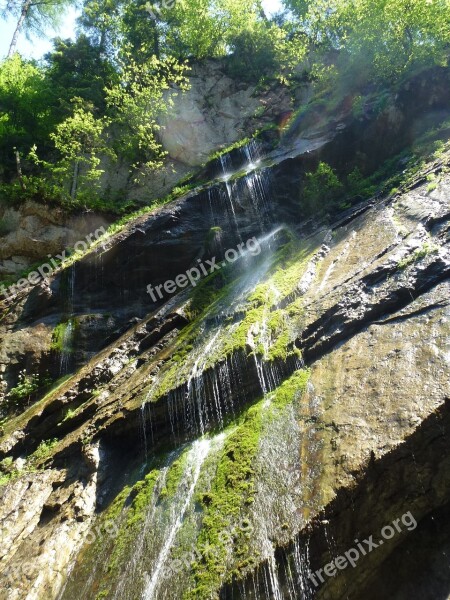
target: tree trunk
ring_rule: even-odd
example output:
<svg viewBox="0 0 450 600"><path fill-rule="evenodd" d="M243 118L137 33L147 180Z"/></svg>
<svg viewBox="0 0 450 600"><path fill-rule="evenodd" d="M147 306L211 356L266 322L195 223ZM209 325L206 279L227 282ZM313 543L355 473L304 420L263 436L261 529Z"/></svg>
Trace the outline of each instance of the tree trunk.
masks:
<svg viewBox="0 0 450 600"><path fill-rule="evenodd" d="M74 200L76 196L78 184L79 168L80 164L78 160L75 162L71 191L71 199Z"/></svg>
<svg viewBox="0 0 450 600"><path fill-rule="evenodd" d="M10 45L7 57L10 58L14 54L17 44L18 38L24 24L25 20L32 5L32 0L24 0L22 7L21 13L18 20Z"/></svg>
<svg viewBox="0 0 450 600"><path fill-rule="evenodd" d="M20 155L19 151L15 148L14 149L16 161L16 165L18 178L22 189L24 191L26 190L26 186L23 179L23 175L22 172Z"/></svg>

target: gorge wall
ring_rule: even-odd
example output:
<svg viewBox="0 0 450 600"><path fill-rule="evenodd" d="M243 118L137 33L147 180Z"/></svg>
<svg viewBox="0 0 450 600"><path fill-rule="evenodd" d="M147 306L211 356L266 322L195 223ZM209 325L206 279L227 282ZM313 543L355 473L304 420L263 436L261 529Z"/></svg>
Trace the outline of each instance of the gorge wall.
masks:
<svg viewBox="0 0 450 600"><path fill-rule="evenodd" d="M319 219L301 210L304 175L324 160L342 174L363 163L369 172L411 144L411 140L447 116L449 79L439 70L415 80L414 103L410 99L411 82L391 95L386 105L357 119L344 101L332 118L317 108L297 118L276 148L261 138L210 163L196 177L197 187L176 202L137 218L68 267L2 305L0 365L5 416L1 426L1 598L117 599L298 598L446 598L450 592L449 562L442 558L448 550L449 477L450 315L449 302L450 154L444 150L406 178L401 188L331 208ZM310 576L355 545L355 539L380 538L380 530L409 512L414 520L357 563L315 584ZM195 285L154 299L147 291L214 258L220 267ZM20 411L7 408L23 368L54 380L53 389L36 390ZM236 260L226 260L241 244ZM405 164L396 158L395 167L400 172Z"/></svg>

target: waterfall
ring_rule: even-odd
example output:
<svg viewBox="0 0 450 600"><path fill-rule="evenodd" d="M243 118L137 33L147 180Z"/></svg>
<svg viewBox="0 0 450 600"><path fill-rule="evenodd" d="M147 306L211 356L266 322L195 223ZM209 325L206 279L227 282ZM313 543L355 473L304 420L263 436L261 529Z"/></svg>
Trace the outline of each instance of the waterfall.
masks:
<svg viewBox="0 0 450 600"><path fill-rule="evenodd" d="M310 573L310 563L309 542L309 538L304 542L304 546L301 546L299 539L296 539L294 543L293 559L295 572L297 576L296 581L292 581L291 584L294 589L298 586L301 592L303 600L313 600L314 595L309 577Z"/></svg>
<svg viewBox="0 0 450 600"><path fill-rule="evenodd" d="M64 292L63 301L63 309L65 313L68 317L72 317L74 310L75 277L76 263L74 263L67 268L63 273L62 286L62 291Z"/></svg>
<svg viewBox="0 0 450 600"><path fill-rule="evenodd" d="M275 558L273 545L269 541L266 549L268 553L266 567L263 572L264 577L265 599L283 600L278 574L276 558Z"/></svg>
<svg viewBox="0 0 450 600"><path fill-rule="evenodd" d="M199 431L202 436L205 432L205 427L208 423L208 407L205 401L205 394L204 375L203 371L207 361L210 351L213 347L216 340L220 333L221 329L219 328L206 345L195 362L189 377L187 384L187 390L188 404L197 413ZM217 415L221 421L221 412Z"/></svg>
<svg viewBox="0 0 450 600"><path fill-rule="evenodd" d="M75 274L75 263L68 268L66 272L66 291L64 312L66 313L68 319L63 331L62 338L60 341L59 372L60 376L64 375L69 371L71 358L73 351L73 340L75 329L75 325L73 317L74 313Z"/></svg>
<svg viewBox="0 0 450 600"><path fill-rule="evenodd" d="M275 557L273 547L268 561L268 566L269 578L272 592L274 600L283 600L283 597L281 591L279 579L278 575L277 564Z"/></svg>
<svg viewBox="0 0 450 600"><path fill-rule="evenodd" d="M260 171L254 171L248 174L244 179L244 183L247 189L247 193L249 194L253 209L259 222L261 232L265 232L272 220L271 213L271 203L269 195L270 186L270 182L267 170L262 170Z"/></svg>
<svg viewBox="0 0 450 600"><path fill-rule="evenodd" d="M141 422L143 438L144 452L145 459L149 458L148 457L148 447L146 429L146 416L145 414L146 410L146 406L145 401L141 406L140 417L141 415Z"/></svg>
<svg viewBox="0 0 450 600"><path fill-rule="evenodd" d="M65 326L61 343L60 360L60 366L59 371L61 376L66 374L69 370L71 356L73 351L73 343L74 326L73 319L70 319Z"/></svg>
<svg viewBox="0 0 450 600"><path fill-rule="evenodd" d="M222 154L219 158L223 174L224 179L225 178L229 177L232 173L232 168L231 159L229 153L224 153L226 154Z"/></svg>
<svg viewBox="0 0 450 600"><path fill-rule="evenodd" d="M232 221L234 225L240 242L242 242L242 238L240 234L240 230L238 222L236 215L234 196L234 192L235 186L227 180L225 183L225 193L227 204L231 211Z"/></svg>
<svg viewBox="0 0 450 600"><path fill-rule="evenodd" d="M174 499L174 504L171 508L171 512L167 534L165 541L160 551L151 575L142 594L142 600L151 600L156 597L157 590L163 570L176 536L182 525L185 514L192 500L201 471L202 466L210 451L212 442L208 439L202 439L194 442L188 455L187 462L183 478L183 486L186 490L184 496ZM175 500L181 500L180 503Z"/></svg>
<svg viewBox="0 0 450 600"><path fill-rule="evenodd" d="M253 169L256 165L261 159L261 146L254 138L250 142L243 147L244 154L246 158L249 168Z"/></svg>
<svg viewBox="0 0 450 600"><path fill-rule="evenodd" d="M157 494L154 494L151 504L148 506L143 526L140 535L135 541L134 550L128 563L125 570L127 577L121 579L113 596L114 600L128 597L127 590L131 580L133 581L141 566L142 559L146 544L147 535L153 523L157 505ZM159 490L164 486L170 462L174 459L176 453L172 452L169 456L165 466L160 472L155 489Z"/></svg>

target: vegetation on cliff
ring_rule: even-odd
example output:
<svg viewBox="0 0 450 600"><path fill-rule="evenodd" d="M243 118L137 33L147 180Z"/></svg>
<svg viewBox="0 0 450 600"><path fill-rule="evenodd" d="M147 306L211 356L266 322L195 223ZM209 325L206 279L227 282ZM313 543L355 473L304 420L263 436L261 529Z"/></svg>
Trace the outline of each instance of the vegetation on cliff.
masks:
<svg viewBox="0 0 450 600"><path fill-rule="evenodd" d="M177 90L180 94L189 87L190 64L207 58L221 58L232 77L266 88L275 85L289 86L294 96L299 86L314 84L315 98L326 97L328 89L337 89L341 98L351 94L362 112L376 82L377 87L391 85L412 72L431 65L447 65L450 39L450 7L446 1L406 0L369 0L313 2L306 0L284 0L280 14L267 16L259 0L217 2L213 0L175 2L153 6L118 0L111 2L85 0L79 20L79 34L75 41L56 39L52 51L40 62L27 60L14 53L0 64L0 143L3 177L1 202L20 202L27 198L78 208L87 207L114 212L128 212L134 208L123 192L112 193L103 177L110 165L118 161L129 165L130 179L139 180L143 174L155 172L165 164L166 152L158 135L161 116L172 108L177 96L166 92ZM308 201L315 202L315 180L310 180ZM45 3L50 13L56 3ZM330 179L331 174L323 172L320 176ZM31 12L41 10L32 3ZM24 24L33 27L32 20Z"/></svg>
<svg viewBox="0 0 450 600"><path fill-rule="evenodd" d="M342 522L341 539L351 544L380 522L375 500L386 495L387 513L414 508L423 516L448 501L447 464L428 442L448 439L442 426L411 451L404 444L448 398L448 251L449 125L447 108L450 7L448 0L284 0L279 15L267 14L261 0L182 0L145 5L127 0L83 0L76 41L54 40L52 51L39 63L13 53L0 64L0 202L10 207L31 199L77 211L108 211L121 216L90 249L73 254L41 283L8 304L1 318L0 395L0 526L6 523L2 567L18 566L19 577L6 576L6 594L67 599L129 597L205 600L234 597L232 588L249 589L261 599L303 592L308 569L336 550L328 518ZM215 153L198 173L190 173L168 195L140 209L125 193L108 187L107 172L124 165L130 186L150 185L171 160L162 142L162 122L169 121L202 64L234 78L240 99L281 93L292 102L256 141L246 137ZM147 279L160 289L197 264L198 278L158 299L148 297ZM421 464L437 464L435 481L412 477ZM39 573L26 578L20 570L29 559ZM245 236L258 245L259 253L243 250ZM215 255L217 271L199 271ZM9 237L15 227L0 221L0 232ZM228 260L226 248L242 248L235 260ZM421 87L419 108L415 111L414 83ZM345 497L345 516L339 516L338 497ZM308 536L305 556L298 539ZM372 478L362 490L365 472ZM383 454L392 465L383 468Z"/></svg>

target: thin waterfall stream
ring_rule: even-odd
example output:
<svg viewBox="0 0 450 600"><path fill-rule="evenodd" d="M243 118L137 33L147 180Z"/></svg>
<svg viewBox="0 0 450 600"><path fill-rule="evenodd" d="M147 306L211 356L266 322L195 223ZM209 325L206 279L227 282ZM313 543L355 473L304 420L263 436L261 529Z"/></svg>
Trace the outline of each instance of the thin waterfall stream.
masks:
<svg viewBox="0 0 450 600"><path fill-rule="evenodd" d="M73 351L73 344L75 331L74 312L75 278L75 264L72 264L68 270L68 275L66 284L67 288L66 295L66 304L65 311L67 315L67 320L63 327L62 337L60 341L60 351L59 374L62 376L68 373L70 369Z"/></svg>
<svg viewBox="0 0 450 600"><path fill-rule="evenodd" d="M142 600L152 600L157 597L158 589L162 575L175 539L182 526L186 512L192 501L202 468L203 464L211 450L218 447L223 441L224 437L222 433L214 439L203 438L194 442L187 456L185 469L179 491L174 498L169 509L170 515L167 527L164 533L164 542L158 554L152 570L148 577L146 585L142 595Z"/></svg>

